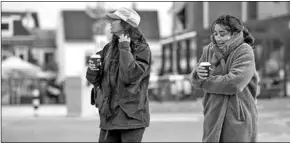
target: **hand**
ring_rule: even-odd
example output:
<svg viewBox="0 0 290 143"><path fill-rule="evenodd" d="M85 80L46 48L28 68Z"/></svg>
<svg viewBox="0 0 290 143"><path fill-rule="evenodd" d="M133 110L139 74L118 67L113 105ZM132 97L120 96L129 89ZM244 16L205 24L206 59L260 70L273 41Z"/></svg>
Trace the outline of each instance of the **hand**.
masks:
<svg viewBox="0 0 290 143"><path fill-rule="evenodd" d="M119 42L121 42L126 41L130 43L131 40L129 36L122 34L119 36Z"/></svg>
<svg viewBox="0 0 290 143"><path fill-rule="evenodd" d="M207 75L207 70L205 70L205 68L203 66L199 65L198 66L196 70L198 77L203 80L207 79L208 73Z"/></svg>
<svg viewBox="0 0 290 143"><path fill-rule="evenodd" d="M89 60L89 62L88 66L90 70L97 71L98 70L92 60Z"/></svg>

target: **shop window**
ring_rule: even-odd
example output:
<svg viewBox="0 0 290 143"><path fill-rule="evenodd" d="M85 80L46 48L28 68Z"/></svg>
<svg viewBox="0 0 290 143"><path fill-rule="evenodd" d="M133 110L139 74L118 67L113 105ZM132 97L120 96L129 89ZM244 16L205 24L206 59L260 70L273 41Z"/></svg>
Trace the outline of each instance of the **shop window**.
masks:
<svg viewBox="0 0 290 143"><path fill-rule="evenodd" d="M172 72L173 68L172 70L173 62L173 55L172 50L173 46L174 45L171 44L167 45L167 46L165 50L165 60L164 58L165 62L165 72L168 73Z"/></svg>
<svg viewBox="0 0 290 143"><path fill-rule="evenodd" d="M174 43L169 43L171 44L167 44L163 45L162 50L162 65L161 70L159 74L160 75L162 75L168 73L172 73L173 71L173 51L172 51L173 46L172 44Z"/></svg>
<svg viewBox="0 0 290 143"><path fill-rule="evenodd" d="M194 68L198 61L197 56L197 50L196 39L190 39L190 41L189 48L190 48L188 53L189 55L189 60L190 70L192 70Z"/></svg>
<svg viewBox="0 0 290 143"><path fill-rule="evenodd" d="M178 41L178 46L177 59L178 73L181 74L185 74L187 71L188 59L187 61L188 53L187 55L188 51L188 44L187 40L181 40L183 41Z"/></svg>
<svg viewBox="0 0 290 143"><path fill-rule="evenodd" d="M1 33L3 37L9 37L13 35L13 23L12 23L13 21L9 18L3 17L1 21Z"/></svg>
<svg viewBox="0 0 290 143"><path fill-rule="evenodd" d="M9 30L9 24L7 23L2 23L1 26L1 30Z"/></svg>
<svg viewBox="0 0 290 143"><path fill-rule="evenodd" d="M47 52L49 53L45 53L44 56L44 64L43 68L46 72L46 70L54 71L58 71L58 66L54 59L54 53Z"/></svg>
<svg viewBox="0 0 290 143"><path fill-rule="evenodd" d="M48 63L53 61L53 55L54 57L53 53L45 53L44 58L45 64L49 64Z"/></svg>
<svg viewBox="0 0 290 143"><path fill-rule="evenodd" d="M186 11L184 7L178 14L177 12L177 17L180 21L181 22L183 30L184 29L186 29Z"/></svg>

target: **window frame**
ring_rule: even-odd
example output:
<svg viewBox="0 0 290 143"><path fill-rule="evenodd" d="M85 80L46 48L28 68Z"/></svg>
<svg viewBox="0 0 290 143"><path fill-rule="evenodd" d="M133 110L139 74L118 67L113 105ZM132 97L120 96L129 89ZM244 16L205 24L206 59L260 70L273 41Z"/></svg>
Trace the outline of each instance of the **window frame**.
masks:
<svg viewBox="0 0 290 143"><path fill-rule="evenodd" d="M1 29L1 33L3 37L12 37L14 32L13 26L14 28L13 21L14 21L12 17L2 17L1 23L1 27L3 23L8 24L8 30L2 30L2 27Z"/></svg>
<svg viewBox="0 0 290 143"><path fill-rule="evenodd" d="M14 32L13 29L14 31L13 26L13 18L9 17L2 17L1 23L1 27L3 23L7 23L8 25L8 30L2 30L2 27L1 29L1 33L3 37L12 37Z"/></svg>

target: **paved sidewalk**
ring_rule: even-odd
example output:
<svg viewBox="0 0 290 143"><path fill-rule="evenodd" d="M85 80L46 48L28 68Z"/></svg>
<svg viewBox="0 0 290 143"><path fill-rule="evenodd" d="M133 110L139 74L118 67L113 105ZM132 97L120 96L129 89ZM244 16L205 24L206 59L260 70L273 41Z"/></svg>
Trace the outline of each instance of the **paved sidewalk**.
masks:
<svg viewBox="0 0 290 143"><path fill-rule="evenodd" d="M98 117L89 117L85 118L79 117L66 117L62 116L56 117L52 116L28 117L10 117L2 117L2 141L13 142L95 142L98 140L99 130L99 121ZM146 129L143 141L146 142L200 142L202 135L202 126L203 118L202 114L198 113L156 113L151 115L151 120L150 127ZM275 142L290 141L290 113L286 110L273 110L268 112L262 112L259 116L259 142L264 142L266 141Z"/></svg>
<svg viewBox="0 0 290 143"><path fill-rule="evenodd" d="M40 116L66 116L67 112L66 105L43 105L38 108L37 113L34 109L33 106L27 105L22 105L14 106L4 105L6 106L2 106L2 116L5 117L30 117L34 115L34 113L36 113ZM153 113L187 113L200 112L201 114L202 108L201 103L201 99L195 101L172 102L160 102L162 103L156 102L150 102L150 112ZM96 112L92 112L88 115L85 116L87 117L91 117L98 116L98 112L97 111L98 109L92 106L89 110L93 109Z"/></svg>
<svg viewBox="0 0 290 143"><path fill-rule="evenodd" d="M2 117L30 117L34 116L34 113L36 113L40 116L56 116L54 117L61 116L66 116L67 112L66 106L64 105L44 105L39 107L37 111L35 111L33 107L28 105L21 105L19 106L2 106Z"/></svg>
<svg viewBox="0 0 290 143"><path fill-rule="evenodd" d="M46 106L39 107L39 117L33 117L33 108L30 106L2 106L2 141L17 142L95 142L98 140L99 130L99 118L97 114L85 117L67 117L65 105ZM201 142L202 132L203 117L202 113L201 100L197 101L183 102L170 102L158 103L154 102L150 103L151 116L150 121L151 121L150 126L145 132L143 141L146 142ZM272 142L290 141L290 113L289 98L279 98L277 99L259 100L258 104L259 110L259 142L269 141Z"/></svg>
<svg viewBox="0 0 290 143"><path fill-rule="evenodd" d="M151 102L150 105L150 112L153 114L182 113L202 113L202 108L201 99L196 100L198 101L193 101L171 102ZM275 110L290 110L290 98L277 98L273 99L262 99L258 100L258 108L260 112ZM34 116L35 111L34 111L33 107L28 105L10 106L4 105L6 106L2 106L2 117L30 117ZM38 116L56 116L54 117L62 116L66 116L67 112L66 105L42 105L44 106L40 106L37 112ZM98 117L97 107L96 109L95 107L95 112L93 112L86 117Z"/></svg>

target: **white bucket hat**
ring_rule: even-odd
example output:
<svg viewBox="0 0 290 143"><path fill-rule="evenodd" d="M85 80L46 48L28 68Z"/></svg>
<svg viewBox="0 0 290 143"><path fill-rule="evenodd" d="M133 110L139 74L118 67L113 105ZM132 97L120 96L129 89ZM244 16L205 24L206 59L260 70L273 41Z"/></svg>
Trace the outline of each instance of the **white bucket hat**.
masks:
<svg viewBox="0 0 290 143"><path fill-rule="evenodd" d="M135 11L134 10L129 8L126 8L122 7L124 8L120 8L113 13L109 13L105 14L111 19L121 19L128 23L129 24L134 27L138 27L139 24L141 19L139 14Z"/></svg>

